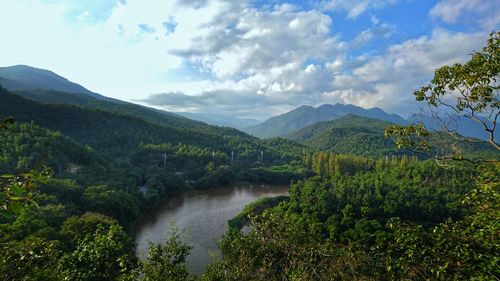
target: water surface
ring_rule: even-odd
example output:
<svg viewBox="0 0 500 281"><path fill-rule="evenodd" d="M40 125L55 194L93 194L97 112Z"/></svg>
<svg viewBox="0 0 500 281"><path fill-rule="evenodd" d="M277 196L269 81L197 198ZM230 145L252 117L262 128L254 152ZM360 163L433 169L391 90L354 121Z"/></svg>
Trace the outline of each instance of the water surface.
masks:
<svg viewBox="0 0 500 281"><path fill-rule="evenodd" d="M165 199L160 202L142 218L137 227L136 238L137 247L135 252L141 259L147 256L148 241L155 243L163 243L168 236L173 221L182 229L186 229L187 242L194 247L187 259L190 272L198 274L202 273L207 265L211 260L210 253L218 253L217 243L227 230L227 221L242 211L245 205L261 197L283 195L288 194L289 186L257 186L229 186L206 190L189 191L179 196Z"/></svg>

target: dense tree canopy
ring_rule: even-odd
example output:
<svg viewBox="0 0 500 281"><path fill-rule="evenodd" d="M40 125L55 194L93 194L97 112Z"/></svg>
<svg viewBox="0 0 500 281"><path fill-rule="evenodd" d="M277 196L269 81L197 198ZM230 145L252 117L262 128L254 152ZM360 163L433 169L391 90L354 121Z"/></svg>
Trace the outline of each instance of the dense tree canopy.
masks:
<svg viewBox="0 0 500 281"><path fill-rule="evenodd" d="M138 218L159 199L193 188L211 188L219 185L244 181L287 184L293 181L288 197L268 198L253 203L230 222L228 232L220 243L222 256L211 264L200 278L204 280L499 280L500 165L484 161L458 161L446 169L432 161L409 155L389 152L372 148L370 144L379 139L360 134L359 130L340 128L340 134L349 134L364 156L336 153L334 149L310 148L281 138L260 140L232 129L210 126L143 109L102 103L92 110L86 101L73 101L71 106L64 104L42 104L24 99L0 87L0 114L13 117L0 122L0 270L0 280L186 280L198 278L188 273L186 259L191 247L183 242L180 232L175 232L161 245L150 245L148 257L142 262L135 257L132 231ZM474 54L469 62L439 69L433 82L417 92L417 98L438 107L450 105L443 102L448 95L458 94L455 109L475 119L478 115L494 117L489 132L495 129L498 110L499 33L494 33L483 52ZM432 143L425 139L431 136L423 126L415 125L408 127L393 126L386 133L395 137L399 146L415 148L425 152L432 151ZM461 146L447 148L452 156L443 160L462 160L465 156ZM332 145L332 131L317 141ZM352 154L351 142L335 148ZM488 142L497 150L496 141Z"/></svg>

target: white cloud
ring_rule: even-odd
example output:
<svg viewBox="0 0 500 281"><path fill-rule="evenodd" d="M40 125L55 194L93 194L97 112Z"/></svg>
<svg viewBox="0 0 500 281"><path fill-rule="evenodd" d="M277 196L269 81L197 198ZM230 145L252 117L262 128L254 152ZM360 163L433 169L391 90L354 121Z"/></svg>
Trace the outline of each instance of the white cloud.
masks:
<svg viewBox="0 0 500 281"><path fill-rule="evenodd" d="M415 104L412 93L432 77L434 70L441 66L465 61L470 53L480 50L486 41L487 34L483 32L470 34L462 33L452 33L438 29L433 32L431 36L423 36L390 46L385 54L367 59L364 63L352 69L352 73L345 73L335 76L332 83L332 87L337 90L328 92L324 97L328 100L335 99L360 105L381 107L389 111L409 114L408 110L415 109Z"/></svg>
<svg viewBox="0 0 500 281"><path fill-rule="evenodd" d="M500 21L500 0L441 0L433 7L429 13L431 17L439 19L446 23L452 24L460 22L473 22L474 24L478 24L482 27L488 29L493 29L498 28Z"/></svg>
<svg viewBox="0 0 500 281"><path fill-rule="evenodd" d="M476 10L476 9L481 10L485 8L481 4L482 0L442 0L435 5L430 11L430 15L434 17L440 17L444 22L451 23L456 23L460 16L467 11Z"/></svg>
<svg viewBox="0 0 500 281"><path fill-rule="evenodd" d="M153 0L136 0L118 1L100 23L82 23L77 16L68 19L68 11L75 9L65 1L41 0L4 0L0 5L0 37L8 38L9 44L3 44L0 54L0 65L26 64L52 70L99 93L110 96L127 100L140 97L153 92L159 92L172 85L163 81L162 74L182 65L183 59L168 53L169 49L186 47L190 44L192 37L201 35L199 26L210 21L219 10L220 3L213 3L197 9L176 6L173 1ZM178 25L165 37L165 22L173 22L172 18ZM184 91L194 90L193 85L180 82L177 88ZM86 17L92 17L93 9L89 9Z"/></svg>
<svg viewBox="0 0 500 281"><path fill-rule="evenodd" d="M172 53L191 61L218 78L225 79L235 76L247 77L257 72L264 71L287 64L292 61L299 64L311 58L323 59L336 53L342 44L330 35L331 20L328 16L316 11L296 11L278 6L270 10L264 11L248 7L241 9L230 9L222 10L220 14L220 20L204 28L205 34L194 40L190 48L180 48Z"/></svg>
<svg viewBox="0 0 500 281"><path fill-rule="evenodd" d="M83 21L76 17L93 18L95 9L86 9L69 21L68 14L69 7L61 0L3 0L0 10L0 37L8 38L0 53L0 65L27 64L52 70L99 93L124 100L141 100L165 109L222 112L243 116L253 114L266 117L303 104L316 105L327 102L345 102L367 107L378 106L391 112L404 113L415 107L412 91L432 77L433 70L439 66L465 60L468 54L481 48L487 38L486 33L455 33L437 29L429 36L422 36L392 45L375 58L371 54L353 55L350 51L375 40L384 40L396 32L396 28L369 13L374 10L394 4L396 0L356 1L335 0L322 2L322 8L343 10L350 19L365 14L370 17L372 26L366 28L350 42L346 42L331 31L337 22L319 8L305 10L289 4L257 7L246 1L213 0L209 1L199 0L166 1L162 0L131 0L115 2L99 23ZM148 97L152 93L164 93Z"/></svg>

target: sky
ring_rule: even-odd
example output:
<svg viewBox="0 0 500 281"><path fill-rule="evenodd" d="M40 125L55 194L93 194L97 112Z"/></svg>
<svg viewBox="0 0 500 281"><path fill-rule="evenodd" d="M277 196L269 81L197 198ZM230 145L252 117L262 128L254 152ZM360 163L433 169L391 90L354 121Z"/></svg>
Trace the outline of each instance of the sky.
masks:
<svg viewBox="0 0 500 281"><path fill-rule="evenodd" d="M242 0L0 0L0 66L23 64L51 70L95 92L111 97L171 111L209 112L239 117L262 119L288 111L303 104L315 106L327 103L349 103L367 108L380 107L388 112L407 116L419 107L412 93L432 79L434 70L443 65L466 61L472 52L482 50L490 33L500 28L500 0L320 0L314 1Z"/></svg>

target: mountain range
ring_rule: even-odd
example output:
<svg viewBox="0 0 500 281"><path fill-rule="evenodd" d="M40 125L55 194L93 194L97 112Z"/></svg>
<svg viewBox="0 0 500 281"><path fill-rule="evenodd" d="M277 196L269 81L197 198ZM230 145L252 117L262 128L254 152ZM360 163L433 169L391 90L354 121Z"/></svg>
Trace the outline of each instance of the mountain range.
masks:
<svg viewBox="0 0 500 281"><path fill-rule="evenodd" d="M357 106L346 104L325 104L317 107L307 106L301 106L284 114L274 116L259 124L257 119L244 119L231 116L203 113L192 113L182 112L174 113L155 109L106 97L91 91L53 72L28 66L19 65L0 68L0 85L19 96L43 104L55 104L76 106L82 108L107 112L124 116L129 116L143 120L150 124L207 134L207 137L231 136L253 142L253 137L235 129L241 130L251 135L262 138L285 137L292 141L318 149L327 149L344 153L364 154L362 150L374 151L376 146L382 154L386 153L393 154L392 143L388 143L383 137L383 128L391 124L407 124L414 121L423 121L426 126L431 129L439 129L434 119L424 115L414 116L407 120L395 114L389 114L378 108L365 109ZM486 139L488 135L473 121L462 118L460 124L456 129L459 134L470 137ZM347 144L354 143L364 148L349 148ZM368 148L367 143L371 143L374 148ZM339 122L327 122L336 120Z"/></svg>
<svg viewBox="0 0 500 281"><path fill-rule="evenodd" d="M58 131L86 145L94 146L107 149L111 152L117 147L135 147L145 143L182 143L226 152L247 150L264 151L270 156L279 152L263 141L233 128L214 126L201 122L192 120L176 114L104 97L89 91L79 85L69 81L54 73L29 67L17 66L2 69L2 81L15 81L6 85L0 84L0 119L9 116L13 116L17 122L35 122L35 124L54 131ZM64 92L60 89L70 90L72 92ZM20 72L19 77L14 74Z"/></svg>
<svg viewBox="0 0 500 281"><path fill-rule="evenodd" d="M384 129L394 123L372 118L363 117L351 114L348 114L331 121L324 121L315 123L293 132L285 138L304 145L314 150L319 150L328 151L340 154L350 154L361 155L371 157L379 157L391 155L412 154L408 151L397 150L392 140L384 137Z"/></svg>
<svg viewBox="0 0 500 281"><path fill-rule="evenodd" d="M294 131L315 123L323 121L330 121L349 114L382 120L398 124L407 124L408 122L400 116L393 114L389 114L378 108L365 109L357 106L346 104L337 104L332 105L330 104L325 104L317 107L307 106L301 106L287 113L272 117L260 124L245 128L244 131L250 134L258 137L265 138L280 136L286 136Z"/></svg>

